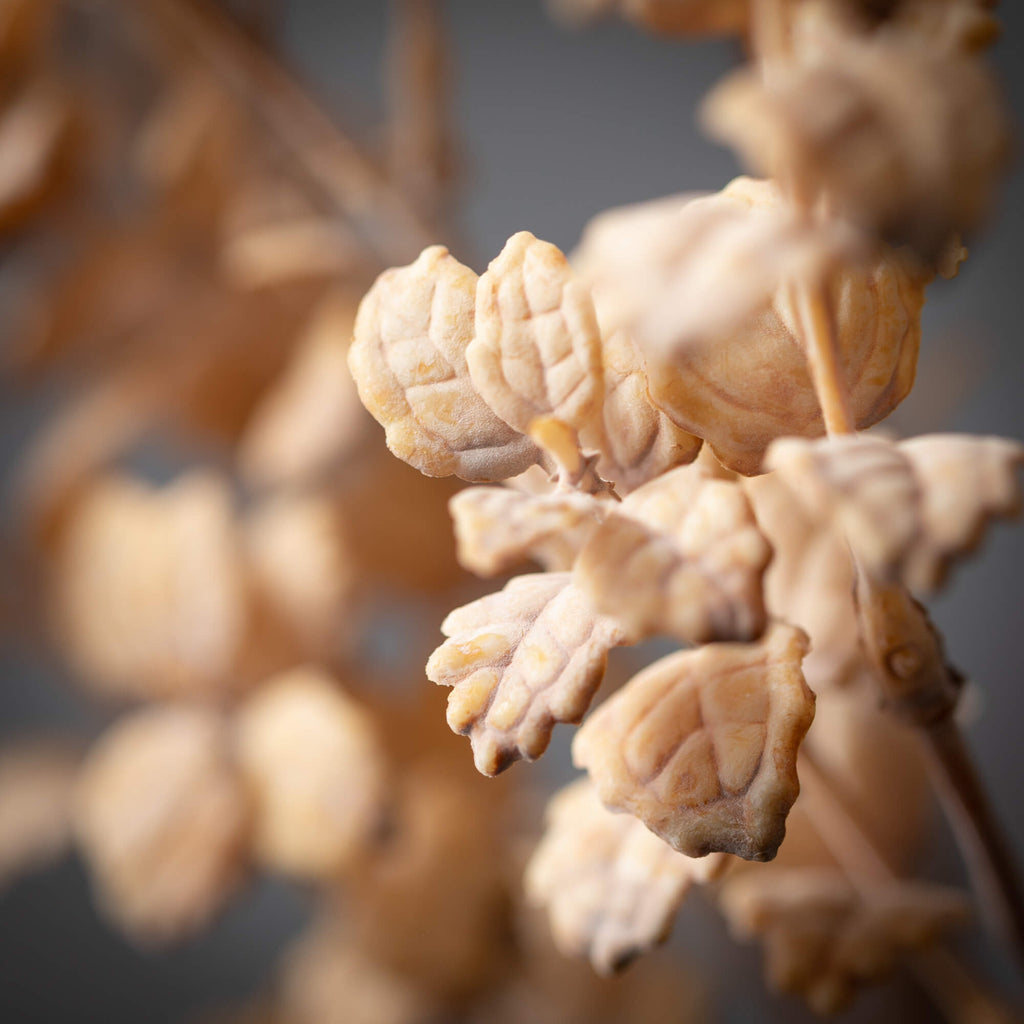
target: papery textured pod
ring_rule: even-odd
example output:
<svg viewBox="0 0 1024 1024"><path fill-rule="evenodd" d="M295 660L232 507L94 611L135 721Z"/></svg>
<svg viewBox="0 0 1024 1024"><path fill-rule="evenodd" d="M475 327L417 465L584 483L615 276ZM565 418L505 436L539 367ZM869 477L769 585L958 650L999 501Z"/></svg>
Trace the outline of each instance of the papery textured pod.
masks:
<svg viewBox="0 0 1024 1024"><path fill-rule="evenodd" d="M428 679L453 688L448 703L448 723L454 731L471 736L477 770L494 776L522 757L532 761L546 751L555 723L580 721L603 678L608 650L628 640L626 633L614 619L598 614L568 573L546 573L515 577L504 589L451 612L441 626L449 639L431 655L427 665Z"/></svg>
<svg viewBox="0 0 1024 1024"><path fill-rule="evenodd" d="M630 814L616 814L603 807L590 780L581 779L554 795L548 804L546 833L532 855L525 877L527 897L547 908L557 946L566 954L586 956L601 974L611 973L666 939L676 913L692 885L715 878L726 867L725 857L717 855L697 860L678 853Z"/></svg>
<svg viewBox="0 0 1024 1024"><path fill-rule="evenodd" d="M122 719L94 748L83 767L75 797L75 833L105 909L129 934L146 941L169 941L204 926L234 888L242 872L248 825L248 806L244 787L231 761L228 726L217 712L197 707L156 706Z"/></svg>
<svg viewBox="0 0 1024 1024"><path fill-rule="evenodd" d="M796 769L797 750L813 718L814 700L799 667L808 647L806 636L794 627L776 624L758 644L715 644L666 656L645 669L597 709L578 732L573 744L574 764L589 771L603 803L611 809L630 812L681 853L697 857L719 850L750 860L769 860L774 856L785 834L785 819L799 791Z"/></svg>
<svg viewBox="0 0 1024 1024"><path fill-rule="evenodd" d="M466 350L474 336L477 276L457 261L441 245L428 248L409 266L383 273L361 302L348 359L362 402L386 430L388 446L400 458L430 476L457 475L469 481L493 481L516 475L537 459L533 443L497 415L481 397L466 362Z"/></svg>

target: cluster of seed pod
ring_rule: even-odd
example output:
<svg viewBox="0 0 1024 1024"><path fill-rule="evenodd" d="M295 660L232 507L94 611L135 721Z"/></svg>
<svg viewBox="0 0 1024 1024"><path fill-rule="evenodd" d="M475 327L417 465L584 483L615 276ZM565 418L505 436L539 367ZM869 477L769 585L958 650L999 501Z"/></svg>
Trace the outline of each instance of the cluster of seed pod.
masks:
<svg viewBox="0 0 1024 1024"><path fill-rule="evenodd" d="M540 566L448 616L426 675L449 688L448 724L471 740L477 768L487 776L544 754L556 723L581 723L601 684L610 650L663 636L688 646L647 666L586 718L572 745L574 763L590 774L552 802L548 831L526 876L530 895L550 908L556 941L608 971L664 938L688 887L713 880L724 911L740 932L767 936L770 980L800 993L818 1010L835 1009L906 950L926 946L964 914L962 898L898 879L880 855L868 886L834 839L837 814L875 856L894 826L883 796L863 789L862 765L835 754L836 715L812 727L815 710L875 700L920 727L947 720L959 695L959 675L946 665L940 638L913 597L936 591L954 562L975 549L991 520L1018 512L1024 445L995 438L937 434L900 443L860 431L887 417L913 386L925 289L935 275L953 276L964 253L958 238L981 221L1005 161L1007 129L1000 99L978 52L993 32L988 10L974 2L862 4L852 0L759 0L730 9L730 24L753 39L756 64L716 88L704 109L708 125L771 180L740 178L710 197L680 196L600 215L571 259L527 232L516 233L479 278L439 246L380 276L360 305L349 363L364 404L384 428L391 451L428 475L454 475L473 484L450 502L461 563L485 577ZM616 8L656 28L717 29L709 3L557 4L569 15ZM795 804L819 848L806 860L796 851L793 887L771 894L787 858L786 821L809 772L815 793ZM896 729L891 744L912 776L920 771ZM781 867L739 868L737 862L773 860ZM834 931L840 917L853 929L848 943Z"/></svg>

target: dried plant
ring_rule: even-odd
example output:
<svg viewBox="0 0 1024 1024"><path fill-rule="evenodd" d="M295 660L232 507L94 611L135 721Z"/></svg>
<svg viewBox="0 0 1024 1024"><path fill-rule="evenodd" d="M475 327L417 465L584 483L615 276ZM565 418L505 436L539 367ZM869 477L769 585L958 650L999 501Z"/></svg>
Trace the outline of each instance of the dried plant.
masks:
<svg viewBox="0 0 1024 1024"><path fill-rule="evenodd" d="M741 34L752 62L711 91L702 117L764 180L740 177L710 196L682 195L598 214L573 255L519 231L480 276L449 254L455 144L444 104L445 42L434 0L394 0L385 158L376 162L322 113L255 35L206 3L12 0L0 9L0 226L12 254L0 277L11 303L5 373L17 388L59 393L53 414L26 448L11 490L19 504L17 576L28 640L58 653L75 681L117 715L87 751L47 741L0 756L0 882L76 846L106 914L133 940L151 945L186 939L209 924L257 871L315 888L320 910L256 1003L230 1018L290 1023L706 1020L699 978L656 952L614 979L562 959L551 943L608 976L665 940L689 892L701 889L740 939L764 944L768 982L829 1013L904 963L956 1021L1001 1008L940 943L970 912L966 895L914 880L912 851L928 808L927 765L972 857L979 897L1020 946L1024 917L1016 875L952 717L963 683L918 598L938 590L996 520L1019 512L1022 444L995 438L937 434L898 442L864 430L888 416L913 386L926 288L966 257L960 239L988 214L1007 150L1006 114L980 54L996 30L987 3L968 0L552 0L552 12L573 23L613 13L661 34ZM392 603L444 623L425 675L449 689L447 719L488 777L545 753L557 724L578 724L572 759L589 774L556 793L532 856L522 840L538 828L520 770L498 782L467 775L435 708L407 686L423 674L415 635L378 649ZM660 654L589 713L615 650L660 638ZM504 577L490 594L467 583L455 561L480 576ZM86 43L70 60L65 36L86 27Z"/></svg>
<svg viewBox="0 0 1024 1024"><path fill-rule="evenodd" d="M748 869L716 891L735 928L768 942L769 979L826 1011L847 1002L853 989L961 920L963 903L888 876L869 889L835 849L844 829L881 864L869 814L847 807L857 764L822 773L811 724L816 702L877 699L918 731L972 865L980 898L1019 950L1024 936L1021 889L952 718L962 679L945 661L941 638L914 597L940 588L953 564L976 549L991 519L1019 512L1022 444L996 439L937 434L900 443L858 432L888 416L912 388L926 285L938 274L952 277L965 253L958 239L987 213L1007 150L1006 114L979 53L993 26L982 5L761 0L729 6L681 2L660 4L553 4L571 19L615 10L661 31L739 30L752 43L752 65L715 88L704 109L706 124L770 180L738 179L713 196L672 198L599 216L571 261L526 231L515 235L479 278L439 246L379 278L361 304L349 361L362 401L384 427L390 450L423 472L506 486L470 488L451 502L462 564L485 576L510 571L529 559L545 569L450 614L426 674L451 689L448 722L471 740L477 768L489 775L544 753L556 722L579 723L597 691L609 648L658 635L700 647L652 663L591 714L573 743L573 760L592 777L558 797L528 876L532 897L549 906L557 941L607 971L662 938L695 873L683 855L773 859L794 801L831 849L785 878ZM680 853L675 860L622 818L601 817L593 792L608 810L632 814ZM816 796L796 798L807 773L814 775Z"/></svg>

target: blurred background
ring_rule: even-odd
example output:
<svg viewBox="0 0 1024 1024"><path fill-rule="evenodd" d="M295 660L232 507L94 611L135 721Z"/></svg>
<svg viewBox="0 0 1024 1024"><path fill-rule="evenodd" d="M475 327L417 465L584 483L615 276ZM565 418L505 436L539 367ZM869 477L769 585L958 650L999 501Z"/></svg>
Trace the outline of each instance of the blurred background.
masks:
<svg viewBox="0 0 1024 1024"><path fill-rule="evenodd" d="M449 485L414 485L375 464L383 433L351 412L303 423L288 402L351 409L351 395L315 392L334 364L316 348L314 317L337 329L380 267L412 258L425 241L444 236L455 254L480 272L514 231L527 229L569 252L589 218L609 207L684 191L718 189L739 171L734 156L701 137L694 112L704 92L744 55L735 40L658 38L614 19L575 31L553 22L541 3L446 0L443 59L450 114L449 185L382 181L396 90L389 5L368 0L207 3L81 1L59 5L55 41L12 43L0 71L6 96L36 103L20 137L7 119L0 128L0 195L14 181L0 226L0 323L4 368L0 421L5 569L0 592L0 740L62 732L86 747L131 703L178 696L201 683L111 657L85 589L66 584L89 537L78 513L117 496L96 486L115 468L156 490L201 464L244 527L245 593L296 584L294 604L248 614L237 644L251 653L253 631L267 641L254 666L197 644L195 680L219 657L231 663L219 702L229 706L237 681L311 659L368 675L350 685L372 705L379 691L442 717L444 693L415 696L444 611L480 590L452 571L452 546L440 540ZM281 953L316 912L312 886L257 872L209 924L168 949L132 943L102 917L81 860L71 854L3 886L0 902L0 1021L179 1021L249 1000L265 988ZM991 224L975 239L958 278L930 288L916 389L888 424L900 435L946 430L1024 437L1024 382L1019 351L1020 243L1024 235L1024 171L1014 166ZM932 608L953 660L972 681L963 712L970 744L1016 850L1024 850L1024 768L1018 732L1024 670L1024 535L1003 526ZM732 944L718 917L698 899L686 904L669 951L722 1021L767 1022L813 1020L797 1003L762 992L758 951ZM261 510L294 488L326 501L344 547L361 550L378 584L329 580L311 597L305 584L324 547L253 526ZM1004 34L991 54L1014 112L1024 109L1022 5L1004 4ZM910 985L865 994L848 1019L941 1019ZM960 884L963 871L944 825L935 818L919 869L926 878ZM532 770L541 789L570 771L563 741ZM194 623L235 622L225 596L198 603ZM166 536L198 537L210 517L200 510L166 526ZM975 940L966 953L1004 984L1011 972ZM436 741L470 772L466 741L444 735ZM197 591L221 594L206 576L220 549L197 562ZM302 84L298 100L278 61ZM341 129L337 136L319 120L321 110ZM366 528L369 508L388 521ZM36 172L18 165L38 152ZM34 185L18 197L18 174ZM345 149L356 139L367 161ZM309 460L294 457L309 438Z"/></svg>

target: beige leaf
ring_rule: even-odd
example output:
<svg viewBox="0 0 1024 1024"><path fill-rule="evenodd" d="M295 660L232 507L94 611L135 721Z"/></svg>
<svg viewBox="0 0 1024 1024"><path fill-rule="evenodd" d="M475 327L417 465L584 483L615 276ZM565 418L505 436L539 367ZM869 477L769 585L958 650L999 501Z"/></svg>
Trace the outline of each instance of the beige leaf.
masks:
<svg viewBox="0 0 1024 1024"><path fill-rule="evenodd" d="M735 147L755 171L789 182L810 197L826 195L834 212L893 241L910 241L927 256L935 254L952 232L973 228L984 217L1007 161L1009 131L1003 104L993 77L979 59L922 43L911 34L858 34L815 18L796 30L797 60L778 65L767 78L745 70L726 79L709 95L703 119L713 136ZM927 114L922 114L921 97L927 97Z"/></svg>
<svg viewBox="0 0 1024 1024"><path fill-rule="evenodd" d="M527 868L525 884L529 900L547 906L556 943L566 955L587 956L599 972L606 975L626 965L633 958L665 940L678 909L692 884L713 878L726 867L723 854L698 860L676 852L632 815L612 813L601 804L590 780L582 779L557 793L548 804L548 827Z"/></svg>
<svg viewBox="0 0 1024 1024"><path fill-rule="evenodd" d="M929 435L898 443L876 436L854 435L812 442L787 437L773 444L765 463L776 471L816 523L840 528L863 566L881 580L898 580L917 590L933 590L942 585L953 560L976 549L991 519L1016 515L1020 507L1019 469L1024 462L1024 446L1015 441L965 435Z"/></svg>
<svg viewBox="0 0 1024 1024"><path fill-rule="evenodd" d="M617 327L630 323L634 341L644 353L651 401L681 429L708 441L725 466L745 474L759 473L765 449L773 438L787 435L818 436L824 432L818 400L811 381L795 297L787 286L775 287L774 257L750 247L738 273L727 245L722 248L720 261L707 262L703 233L681 229L681 225L717 221L721 207L740 238L744 238L744 219L773 218L783 201L773 183L739 177L716 195L690 201L674 200L679 212L671 217L662 200L651 209L610 215L606 226L596 223L592 246L582 247L581 276L592 285L604 336ZM835 314L843 370L857 426L866 427L886 417L910 391L920 341L925 279L920 269L891 250L866 261L848 261L828 276L828 301ZM838 249L809 241L790 248L793 266L813 268ZM700 289L687 284L689 268L699 267ZM707 337L700 344L671 342L673 338ZM683 286L693 301L683 306L678 292ZM680 239L693 241L690 251L679 252ZM680 228L667 233L666 222ZM709 303L711 292L721 297Z"/></svg>
<svg viewBox="0 0 1024 1024"><path fill-rule="evenodd" d="M620 493L625 493L677 466L692 462L700 452L701 439L681 429L651 401L643 357L627 332L621 330L605 335L603 346L604 381L604 399L600 426L592 423L581 432L581 441L588 447L601 452L596 468L601 477L615 484Z"/></svg>
<svg viewBox="0 0 1024 1024"><path fill-rule="evenodd" d="M759 529L742 488L735 482L714 478L703 464L677 468L638 489L611 511L590 538L576 562L574 578L601 612L617 617L631 634L644 637L663 632L690 643L752 639L761 634L766 622L760 583L772 551Z"/></svg>
<svg viewBox="0 0 1024 1024"><path fill-rule="evenodd" d="M331 879L344 869L365 848L380 825L386 796L386 763L370 716L328 674L312 668L297 668L269 680L240 707L234 728L237 757L254 803L254 840L257 856L268 868L306 879Z"/></svg>
<svg viewBox="0 0 1024 1024"><path fill-rule="evenodd" d="M309 494L283 493L254 507L242 525L242 538L249 578L260 602L297 642L298 648L312 656L328 657L338 652L345 632L345 611L353 595L356 583L354 556L347 548L336 507L328 499Z"/></svg>
<svg viewBox="0 0 1024 1024"><path fill-rule="evenodd" d="M719 850L751 860L772 859L785 834L785 819L799 791L796 770L796 752L813 718L814 698L803 679L799 664L809 648L804 634L795 628L777 623L758 644L718 644L670 655L649 666L595 711L578 733L573 744L574 764L589 771L603 803L611 809L631 812L678 851L697 857Z"/></svg>
<svg viewBox="0 0 1024 1024"><path fill-rule="evenodd" d="M75 797L75 832L105 909L132 935L148 941L166 941L204 926L236 885L243 859L248 817L244 789L229 760L229 737L225 722L216 712L196 707L156 706L123 719L99 741L85 763Z"/></svg>
<svg viewBox="0 0 1024 1024"><path fill-rule="evenodd" d="M521 758L534 761L546 750L555 723L580 721L603 677L608 650L627 641L625 632L613 619L597 614L567 573L542 573L513 578L504 589L451 612L441 626L449 639L430 656L426 675L437 684L454 687L448 701L448 721L453 731L470 736L477 770L486 775L496 775Z"/></svg>
<svg viewBox="0 0 1024 1024"><path fill-rule="evenodd" d="M386 430L387 444L396 455L429 476L457 475L470 481L494 481L518 474L537 459L534 444L496 416L476 391L466 363L466 348L474 337L474 308L477 284L476 274L456 261L441 245L427 248L411 266L385 271L363 299L358 313L348 362L362 402Z"/></svg>
<svg viewBox="0 0 1024 1024"><path fill-rule="evenodd" d="M806 681L819 697L824 691L854 684L867 670L860 644L854 598L854 571L849 546L840 529L823 526L774 472L743 479L743 487L751 501L758 524L773 548L773 556L764 579L764 598L770 616L798 626L808 634L812 647L802 666Z"/></svg>
<svg viewBox="0 0 1024 1024"><path fill-rule="evenodd" d="M371 421L361 406L347 363L347 349L351 335L354 309L348 298L340 294L330 296L321 303L285 371L258 405L242 437L239 455L241 470L246 479L257 486L277 486L306 482L328 474L365 439Z"/></svg>
<svg viewBox="0 0 1024 1024"><path fill-rule="evenodd" d="M508 488L492 487L478 487L464 489L452 499L449 505L453 520L460 564L479 575L491 576L514 569L530 558L549 570L569 570L579 552L598 525L608 504L589 495L567 490L558 490L542 495L534 495Z"/></svg>
<svg viewBox="0 0 1024 1024"><path fill-rule="evenodd" d="M234 686L233 669L246 638L247 618L241 556L234 533L230 494L226 482L211 474L196 471L161 489L118 476L99 479L82 499L65 536L55 575L57 620L66 653L85 680L101 692L130 697L155 697L205 694Z"/></svg>
<svg viewBox="0 0 1024 1024"><path fill-rule="evenodd" d="M805 869L790 871L750 872L727 881L720 892L720 905L734 933L741 938L761 937L766 947L766 972L772 988L801 995L817 1013L834 1013L844 1008L852 999L857 984L878 979L891 972L901 956L932 943L951 928L965 922L970 904L961 892L928 884L896 881L874 886L867 892L857 892L840 871Z"/></svg>
<svg viewBox="0 0 1024 1024"><path fill-rule="evenodd" d="M512 236L478 282L476 301L476 336L465 351L474 386L487 403L505 421L526 435L535 418L551 416L579 431L599 417L604 383L600 335L589 287L576 279L563 254L552 244L540 241L527 231Z"/></svg>
<svg viewBox="0 0 1024 1024"><path fill-rule="evenodd" d="M603 212L588 224L572 262L582 278L593 286L601 328L606 335L623 329L639 343L649 360L663 363L700 344L723 341L768 307L784 279L794 278L806 281L821 279L841 259L859 255L856 238L838 222L819 227L799 218L772 183L739 177L718 193L673 196Z"/></svg>
<svg viewBox="0 0 1024 1024"><path fill-rule="evenodd" d="M71 793L81 758L78 750L65 740L54 738L15 741L0 751L0 886L6 885L23 872L48 864L63 853L70 841Z"/></svg>

